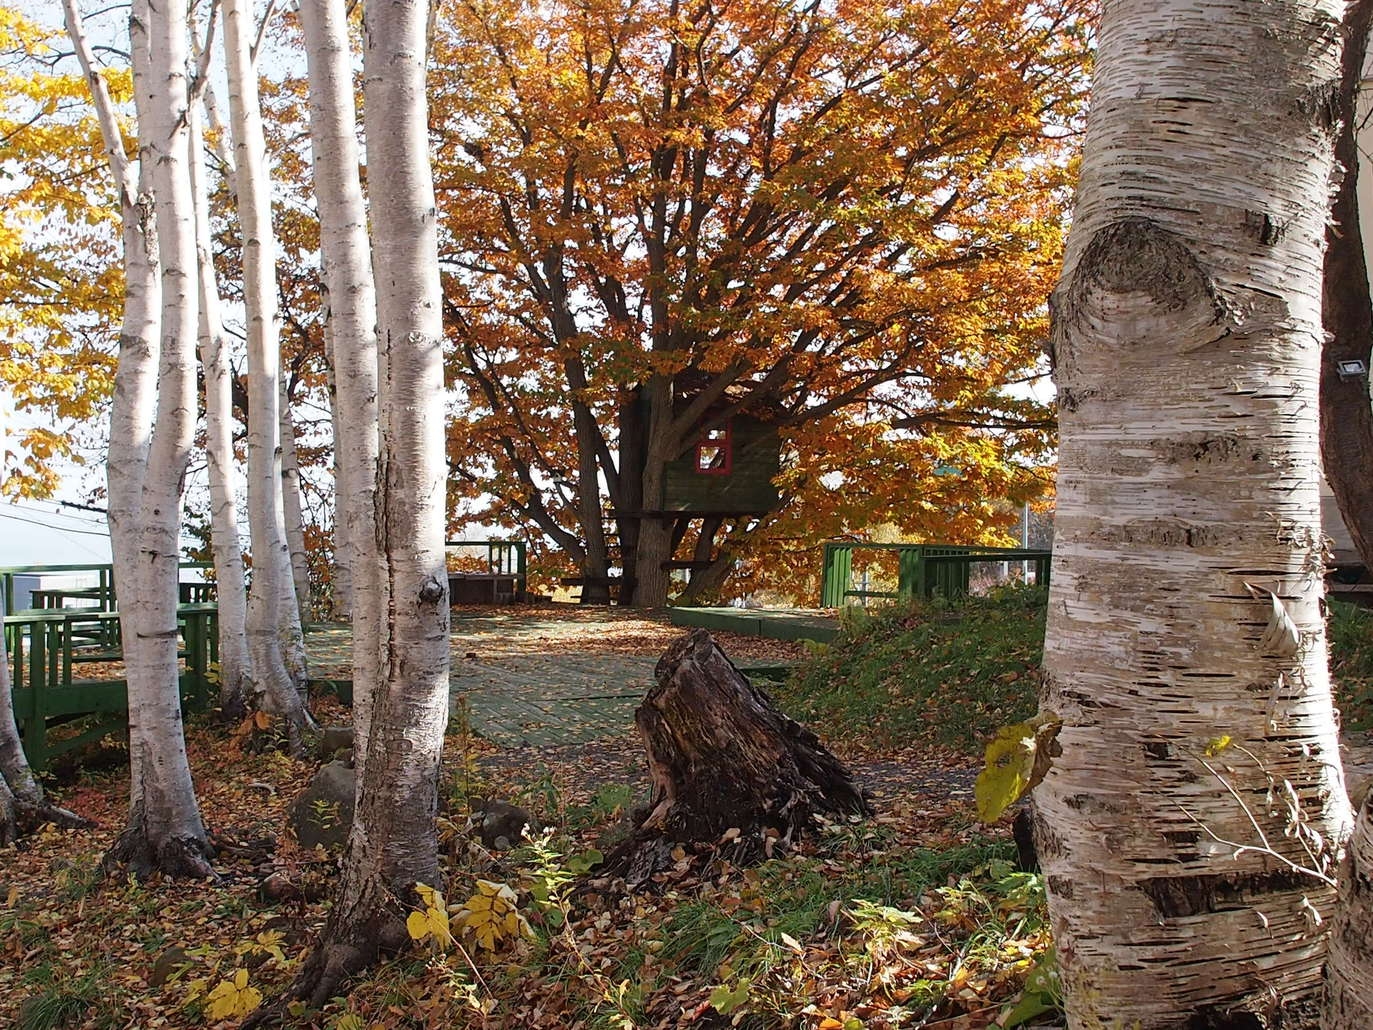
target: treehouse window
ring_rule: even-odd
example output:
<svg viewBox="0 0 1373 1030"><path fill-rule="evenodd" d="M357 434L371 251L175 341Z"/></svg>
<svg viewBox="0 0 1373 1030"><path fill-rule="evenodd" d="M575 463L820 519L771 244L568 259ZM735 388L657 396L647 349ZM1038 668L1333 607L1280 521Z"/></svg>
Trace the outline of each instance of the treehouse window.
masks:
<svg viewBox="0 0 1373 1030"><path fill-rule="evenodd" d="M727 423L724 427L707 430L695 447L695 471L700 474L728 475L732 468L732 451L730 430Z"/></svg>

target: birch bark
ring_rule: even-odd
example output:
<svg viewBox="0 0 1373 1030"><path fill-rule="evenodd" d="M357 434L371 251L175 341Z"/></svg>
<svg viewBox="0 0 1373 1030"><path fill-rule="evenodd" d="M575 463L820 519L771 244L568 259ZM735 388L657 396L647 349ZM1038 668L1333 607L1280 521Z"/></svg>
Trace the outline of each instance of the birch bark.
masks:
<svg viewBox="0 0 1373 1030"><path fill-rule="evenodd" d="M320 941L293 990L316 1004L330 997L342 980L408 940L402 916L413 901L415 884L441 881L435 830L438 764L448 712L449 615L444 558L446 460L444 449L441 300L437 256L436 214L428 151L425 69L428 4L411 0L376 0L365 8L365 101L369 178L388 187L372 194L373 267L378 272L381 452L377 503L377 536L382 567L379 608L368 614L380 620L383 677L376 687L354 824L335 901Z"/></svg>
<svg viewBox="0 0 1373 1030"><path fill-rule="evenodd" d="M327 328L335 379L334 411L347 414L335 419L338 478L336 496L336 564L348 574L340 588L353 625L353 672L355 751L358 785L363 783L372 700L380 674L380 570L377 546L376 487L379 456L377 310L365 206L360 182L356 111L347 18L343 0L323 0L300 7L300 18L307 52L312 159L320 224L324 285L327 296Z"/></svg>
<svg viewBox="0 0 1373 1030"><path fill-rule="evenodd" d="M210 876L211 850L198 809L185 750L180 706L176 616L182 486L193 439L195 402L194 344L198 321L196 244L188 142L187 23L184 8L137 1L131 19L140 122L140 163L151 183L157 228L161 311L154 414L141 468L135 468L140 491L132 512L122 507L119 526L110 526L119 582L124 658L128 685L131 804L128 824L105 858L108 864L126 864L140 876L156 870L173 875ZM112 419L112 449L121 423L127 426L127 407ZM123 496L121 483L121 505L133 506L134 498Z"/></svg>
<svg viewBox="0 0 1373 1030"><path fill-rule="evenodd" d="M290 668L295 645L292 624L299 625L295 602L283 603L284 596L293 596L281 494L278 388L280 362L275 271L276 242L271 222L270 193L256 73L250 54L254 31L243 0L226 0L224 7L224 40L235 153L234 181L242 239L244 295L248 326L248 502L253 571L248 610L248 632L259 706L283 719L292 752L303 753L310 720Z"/></svg>
<svg viewBox="0 0 1373 1030"><path fill-rule="evenodd" d="M293 599L300 624L308 621L311 608L311 594L305 538L304 513L294 422L291 416L288 392L284 379L279 382L278 414L281 455L281 488L286 537L290 563Z"/></svg>
<svg viewBox="0 0 1373 1030"><path fill-rule="evenodd" d="M1062 716L1061 753L1036 795L1037 828L1071 1027L1167 1028L1309 1025L1326 949L1319 923L1335 902L1328 880L1349 827L1327 668L1316 453L1322 245L1332 166L1333 118L1328 101L1336 78L1340 5L1336 0L1109 0L1104 5L1080 193L1054 308L1053 344L1061 413L1060 470L1043 707Z"/></svg>
<svg viewBox="0 0 1373 1030"><path fill-rule="evenodd" d="M224 720L235 723L244 717L253 679L247 634L247 600L237 512L236 464L233 445L232 374L220 312L220 297L214 269L209 214L209 181L203 153L203 130L198 108L193 104L190 112L191 168L194 186L199 292L199 349L205 389L206 444L213 558L215 567L219 636L220 709Z"/></svg>

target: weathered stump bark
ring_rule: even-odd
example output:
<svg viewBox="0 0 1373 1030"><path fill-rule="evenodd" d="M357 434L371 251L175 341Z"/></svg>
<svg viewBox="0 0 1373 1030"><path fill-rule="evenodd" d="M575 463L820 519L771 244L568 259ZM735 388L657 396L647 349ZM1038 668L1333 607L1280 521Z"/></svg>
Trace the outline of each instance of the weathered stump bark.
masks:
<svg viewBox="0 0 1373 1030"><path fill-rule="evenodd" d="M724 856L739 864L757 861L787 848L796 838L819 825L818 816L870 815L872 810L848 770L811 732L776 709L770 698L737 670L706 630L696 630L673 643L654 669L657 682L636 712L636 723L646 748L652 787L651 801L629 838L606 858L597 875L621 875L633 887L674 865L672 853L677 844L717 844Z"/></svg>

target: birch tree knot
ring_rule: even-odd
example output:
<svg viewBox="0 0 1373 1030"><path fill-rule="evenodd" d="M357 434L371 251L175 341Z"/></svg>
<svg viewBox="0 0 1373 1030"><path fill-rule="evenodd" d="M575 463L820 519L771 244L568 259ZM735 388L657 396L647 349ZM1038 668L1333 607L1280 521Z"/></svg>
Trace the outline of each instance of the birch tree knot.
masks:
<svg viewBox="0 0 1373 1030"><path fill-rule="evenodd" d="M419 592L419 597L422 602L429 603L436 603L442 600L446 594L446 585L435 576L431 575L424 580Z"/></svg>

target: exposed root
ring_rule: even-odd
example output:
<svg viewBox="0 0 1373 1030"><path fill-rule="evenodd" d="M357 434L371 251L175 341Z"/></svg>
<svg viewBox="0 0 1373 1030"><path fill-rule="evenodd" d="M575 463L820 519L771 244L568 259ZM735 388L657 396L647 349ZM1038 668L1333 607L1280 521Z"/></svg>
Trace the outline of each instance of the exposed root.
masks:
<svg viewBox="0 0 1373 1030"><path fill-rule="evenodd" d="M258 1010L243 1023L241 1030L282 1026L289 1004L300 1000L312 1008L321 1008L332 998L345 992L347 982L373 965L384 955L395 954L411 943L403 921L395 913L384 910L365 916L361 913L372 906L361 904L351 908L351 914L345 915L335 908L321 935L320 943L307 958L295 981L283 995Z"/></svg>
<svg viewBox="0 0 1373 1030"><path fill-rule="evenodd" d="M102 868L107 876L122 868L126 869L141 881L157 873L174 879L205 879L217 882L219 878L208 860L213 857L213 850L207 840L190 837L173 837L155 844L142 826L131 826L121 833L102 860Z"/></svg>

